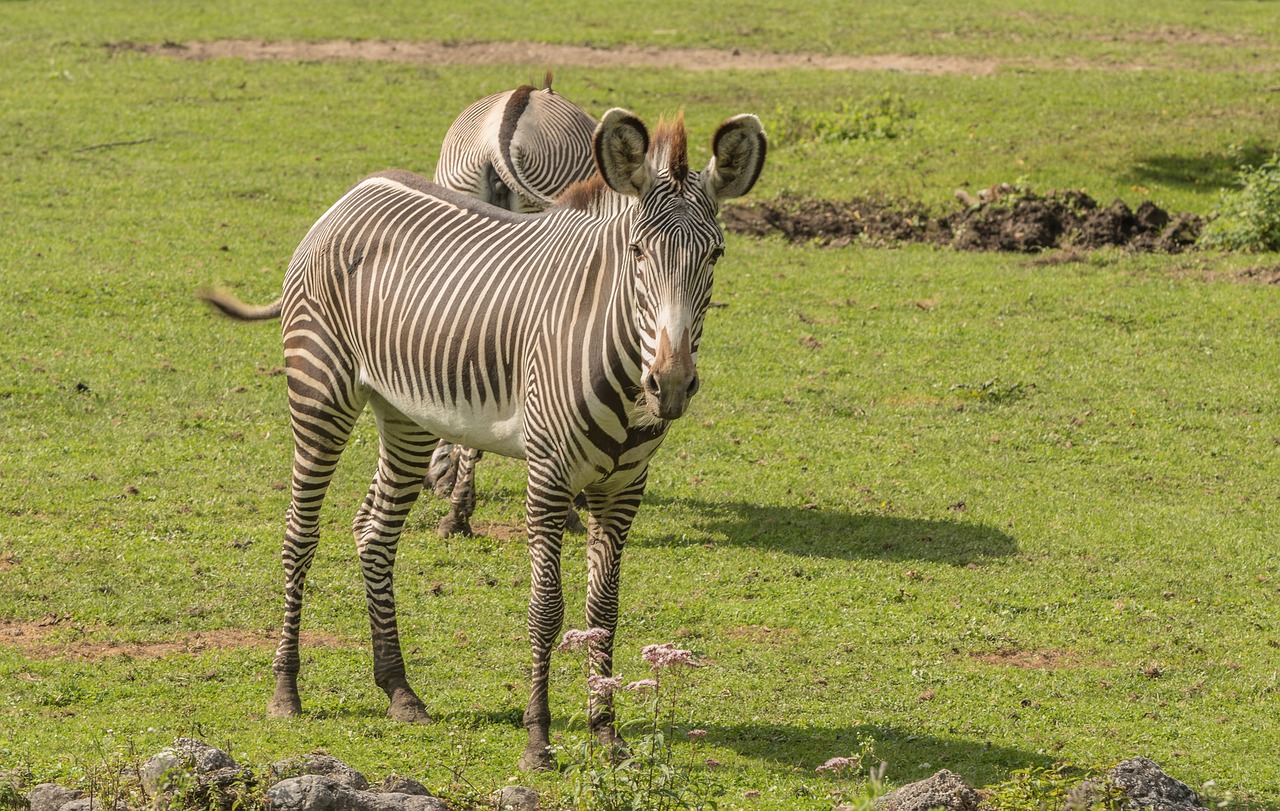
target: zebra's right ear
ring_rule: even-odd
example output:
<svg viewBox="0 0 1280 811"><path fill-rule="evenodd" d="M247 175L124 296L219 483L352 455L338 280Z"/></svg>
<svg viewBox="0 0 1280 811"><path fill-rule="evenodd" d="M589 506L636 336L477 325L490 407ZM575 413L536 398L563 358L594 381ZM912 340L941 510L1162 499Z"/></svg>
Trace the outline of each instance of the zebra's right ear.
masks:
<svg viewBox="0 0 1280 811"><path fill-rule="evenodd" d="M604 114L593 135L593 149L597 166L608 186L620 194L636 197L643 196L653 182L653 172L646 160L649 143L649 135L643 123L633 114L621 108L613 108Z"/></svg>

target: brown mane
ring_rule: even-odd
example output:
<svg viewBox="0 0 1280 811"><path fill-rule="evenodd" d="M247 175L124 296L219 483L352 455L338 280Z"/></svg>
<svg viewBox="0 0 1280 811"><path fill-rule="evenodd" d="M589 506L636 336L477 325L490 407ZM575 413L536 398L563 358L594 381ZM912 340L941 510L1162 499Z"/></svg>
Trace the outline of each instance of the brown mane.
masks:
<svg viewBox="0 0 1280 811"><path fill-rule="evenodd" d="M648 155L660 161L665 150L669 176L678 184L683 184L688 176L687 133L684 125L683 110L672 119L660 118L649 144ZM555 201L559 205L585 211L604 195L609 188L598 170L588 179L571 184Z"/></svg>

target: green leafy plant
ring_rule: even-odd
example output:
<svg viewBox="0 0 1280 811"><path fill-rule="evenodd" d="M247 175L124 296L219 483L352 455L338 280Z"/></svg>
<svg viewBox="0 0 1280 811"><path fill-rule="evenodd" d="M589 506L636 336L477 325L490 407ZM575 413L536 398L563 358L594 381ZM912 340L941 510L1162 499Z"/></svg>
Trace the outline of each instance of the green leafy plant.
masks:
<svg viewBox="0 0 1280 811"><path fill-rule="evenodd" d="M1251 252L1280 250L1280 152L1268 161L1256 167L1246 167L1239 172L1238 181L1239 189L1222 191L1220 202L1199 241L1201 245L1212 248Z"/></svg>
<svg viewBox="0 0 1280 811"><path fill-rule="evenodd" d="M898 138L910 132L910 121L916 117L916 111L897 93L886 91L877 95L855 100L844 98L836 100L834 110L814 112L791 106L779 105L775 110L774 135L780 143L836 143L860 140L885 140Z"/></svg>
<svg viewBox="0 0 1280 811"><path fill-rule="evenodd" d="M987 802L994 809L1066 809L1070 811L1117 811L1124 807L1125 797L1119 788L1104 779L1090 779L1077 768L1065 763L1057 763L1050 767L1028 767L1011 772L1010 779L992 788L988 793Z"/></svg>

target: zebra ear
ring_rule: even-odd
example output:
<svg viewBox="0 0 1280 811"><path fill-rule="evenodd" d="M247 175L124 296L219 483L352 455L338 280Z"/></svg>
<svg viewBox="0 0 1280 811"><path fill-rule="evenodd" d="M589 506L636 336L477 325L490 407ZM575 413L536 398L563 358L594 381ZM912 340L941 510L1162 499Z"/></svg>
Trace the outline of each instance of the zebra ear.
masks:
<svg viewBox="0 0 1280 811"><path fill-rule="evenodd" d="M710 195L718 201L739 197L749 192L762 171L767 151L767 142L761 121L754 115L742 114L725 121L717 130L712 141L712 158L703 174L704 182Z"/></svg>
<svg viewBox="0 0 1280 811"><path fill-rule="evenodd" d="M621 108L613 108L604 114L593 135L593 149L597 166L609 187L621 194L639 197L647 191L653 181L653 173L646 160L649 143L649 135L643 123L633 114Z"/></svg>

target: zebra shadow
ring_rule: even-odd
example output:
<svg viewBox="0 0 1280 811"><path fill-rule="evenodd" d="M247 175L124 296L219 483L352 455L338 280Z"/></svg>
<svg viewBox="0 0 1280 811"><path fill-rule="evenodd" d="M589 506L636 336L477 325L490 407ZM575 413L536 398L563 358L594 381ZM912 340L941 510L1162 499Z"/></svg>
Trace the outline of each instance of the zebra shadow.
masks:
<svg viewBox="0 0 1280 811"><path fill-rule="evenodd" d="M734 751L742 757L765 762L786 762L810 773L814 784L825 783L821 788L848 787L850 777L865 777L869 769L884 761L886 779L897 786L928 777L944 767L961 774L967 783L974 786L992 785L1007 780L1010 768L1050 768L1055 758L1031 749L997 745L985 740L960 736L937 737L887 725L864 724L829 727L745 722L728 724L707 723L707 740ZM874 741L871 756L853 773L846 773L837 781L815 773L816 768L832 757L848 757L857 753L863 741Z"/></svg>
<svg viewBox="0 0 1280 811"><path fill-rule="evenodd" d="M1016 541L1002 530L976 521L957 519L921 519L852 512L842 508L767 506L745 502L707 502L682 498L672 499L656 494L646 497L642 512L688 515L690 532L660 532L632 540L638 545L681 547L718 543L720 537L731 545L782 551L803 557L897 561L930 561L964 567L1015 554L1019 551Z"/></svg>

